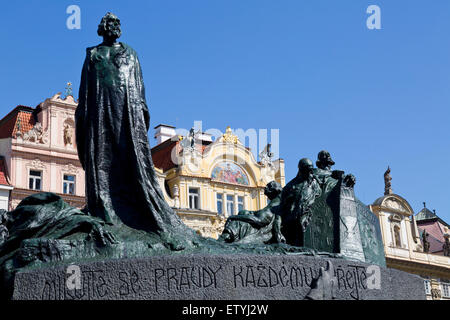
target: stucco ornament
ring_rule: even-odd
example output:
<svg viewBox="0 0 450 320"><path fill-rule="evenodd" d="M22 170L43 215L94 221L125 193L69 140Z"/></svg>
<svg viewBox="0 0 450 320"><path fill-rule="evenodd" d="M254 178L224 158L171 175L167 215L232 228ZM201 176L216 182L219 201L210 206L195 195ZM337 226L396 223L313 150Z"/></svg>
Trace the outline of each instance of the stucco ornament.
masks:
<svg viewBox="0 0 450 320"><path fill-rule="evenodd" d="M23 134L23 141L26 142L32 142L40 144L44 144L48 143L48 132L43 130L42 124L38 121L33 128Z"/></svg>
<svg viewBox="0 0 450 320"><path fill-rule="evenodd" d="M64 124L63 135L64 145L73 145L73 127L67 123Z"/></svg>
<svg viewBox="0 0 450 320"><path fill-rule="evenodd" d="M228 126L226 129L226 131L223 135L223 140L225 143L229 143L234 144L238 143L238 137L235 135L234 135L232 130L231 127Z"/></svg>

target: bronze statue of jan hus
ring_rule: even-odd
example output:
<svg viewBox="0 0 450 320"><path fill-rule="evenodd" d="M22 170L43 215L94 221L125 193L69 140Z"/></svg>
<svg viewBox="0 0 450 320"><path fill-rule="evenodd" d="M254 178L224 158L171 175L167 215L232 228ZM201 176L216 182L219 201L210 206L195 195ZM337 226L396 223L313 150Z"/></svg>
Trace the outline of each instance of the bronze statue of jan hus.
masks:
<svg viewBox="0 0 450 320"><path fill-rule="evenodd" d="M274 243L286 242L280 231L281 223L281 218L279 215L280 197L282 189L281 185L274 180L266 185L265 190L265 194L270 201L266 207L257 211L252 211L242 210L236 215L228 218L223 231L219 239L226 242L239 242L243 243L247 242Z"/></svg>
<svg viewBox="0 0 450 320"><path fill-rule="evenodd" d="M125 225L133 229L164 234L175 228L187 232L187 228L166 202L157 180L153 164L147 133L150 123L150 116L146 101L144 86L140 63L136 52L127 44L116 41L121 35L121 26L119 18L110 12L101 19L97 33L103 37L103 42L96 46L87 48L81 79L79 94L79 103L75 113L76 127L76 139L79 158L86 175L86 186L87 210L90 215L100 218L110 225L121 226Z"/></svg>

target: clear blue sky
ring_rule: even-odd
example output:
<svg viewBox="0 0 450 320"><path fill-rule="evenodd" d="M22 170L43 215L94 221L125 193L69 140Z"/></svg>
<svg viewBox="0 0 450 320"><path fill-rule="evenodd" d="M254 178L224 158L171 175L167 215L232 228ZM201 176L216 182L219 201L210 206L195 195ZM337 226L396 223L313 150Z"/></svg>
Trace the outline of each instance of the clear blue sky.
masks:
<svg viewBox="0 0 450 320"><path fill-rule="evenodd" d="M328 149L336 162L335 168L353 173L357 178L356 193L362 201L369 204L384 193L383 174L389 164L392 169L393 191L408 200L416 212L420 210L424 201L446 221L450 223L450 147L450 0L421 1L403 0L390 1L334 0L253 0L65 1L38 0L2 3L0 14L0 38L3 46L0 52L1 90L0 118L18 104L34 106L55 93L64 91L66 81L72 81L76 97L86 48L100 42L96 29L101 17L109 10L121 18L123 35L120 40L132 46L140 56L150 108L152 126L165 123L189 129L195 120L203 120L203 129L214 128L224 130L227 125L233 128L280 129L280 156L285 159L287 180L295 177L298 160L303 157L315 158L320 149ZM366 26L366 8L372 4L380 5L382 30L368 30ZM81 7L81 30L69 30L66 26L66 9L71 3Z"/></svg>

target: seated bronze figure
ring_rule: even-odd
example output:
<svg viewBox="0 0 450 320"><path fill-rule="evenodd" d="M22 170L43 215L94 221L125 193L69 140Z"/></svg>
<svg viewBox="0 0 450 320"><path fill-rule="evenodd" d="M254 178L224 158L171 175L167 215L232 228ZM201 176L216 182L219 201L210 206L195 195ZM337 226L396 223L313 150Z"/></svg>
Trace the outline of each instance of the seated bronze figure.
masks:
<svg viewBox="0 0 450 320"><path fill-rule="evenodd" d="M219 239L226 242L238 242L243 243L254 242L256 241L261 243L280 242L286 242L280 232L281 217L278 215L282 188L279 183L272 181L265 186L265 194L270 200L269 204L263 209L256 211L241 210L238 215L232 216L228 218L223 232Z"/></svg>

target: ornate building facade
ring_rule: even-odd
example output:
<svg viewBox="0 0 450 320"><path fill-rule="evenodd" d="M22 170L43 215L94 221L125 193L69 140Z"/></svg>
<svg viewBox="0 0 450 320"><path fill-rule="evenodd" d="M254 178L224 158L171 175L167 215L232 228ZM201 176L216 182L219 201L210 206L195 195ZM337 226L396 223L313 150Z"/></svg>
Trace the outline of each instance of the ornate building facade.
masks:
<svg viewBox="0 0 450 320"><path fill-rule="evenodd" d="M257 210L262 208L268 203L263 190L268 182L275 180L284 186L284 163L282 159L272 161L270 151L260 153L261 161L257 162L250 149L244 146L229 128L220 138L213 142L210 136L204 133L184 136L177 135L174 126L160 125L155 128L156 132L157 145L152 148L152 156L161 187L167 202L173 207L185 223L204 236L216 238L221 234L227 216L237 214L240 209ZM75 137L75 125L74 116L77 104L69 93L64 99L59 93L34 107L18 106L0 120L0 165L0 208L13 210L23 198L38 192L52 192L61 196L66 202L75 207L82 208L85 204L85 179L84 172L78 159Z"/></svg>
<svg viewBox="0 0 450 320"><path fill-rule="evenodd" d="M450 300L450 257L443 254L442 248L446 242L443 239L449 235L448 224L441 220L439 220L442 240L434 242L433 250L430 250L429 241L429 237L423 237L424 230L429 229L437 232L436 226L430 227L433 222L427 221L426 226L422 223L424 215L423 210L416 215L407 200L400 196L392 192L391 184L390 169L385 174L385 194L376 200L370 207L380 220L381 229L385 252L387 267L394 268L421 276L424 280L424 283L428 299L441 299Z"/></svg>
<svg viewBox="0 0 450 320"><path fill-rule="evenodd" d="M66 202L75 207L81 207L85 205L84 174L78 159L74 135L74 113L77 105L71 94L63 99L59 93L47 99L35 108L24 106L18 106L5 116L0 122L0 153L4 158L9 183L13 186L9 199L9 210L14 209L22 199L34 193L45 191L53 192L62 196Z"/></svg>
<svg viewBox="0 0 450 320"><path fill-rule="evenodd" d="M227 217L236 214L241 210L259 210L267 205L267 199L263 192L267 183L274 180L285 186L284 163L282 159L272 161L270 151L266 150L260 154L261 160L258 162L249 148L245 147L228 126L224 134L213 142L210 136L204 133L198 134L195 138L193 135L181 136L176 135L175 127L160 125L155 128L158 145L152 149L152 156L167 202L172 206L187 225L197 230L201 235L216 238L220 235Z"/></svg>

